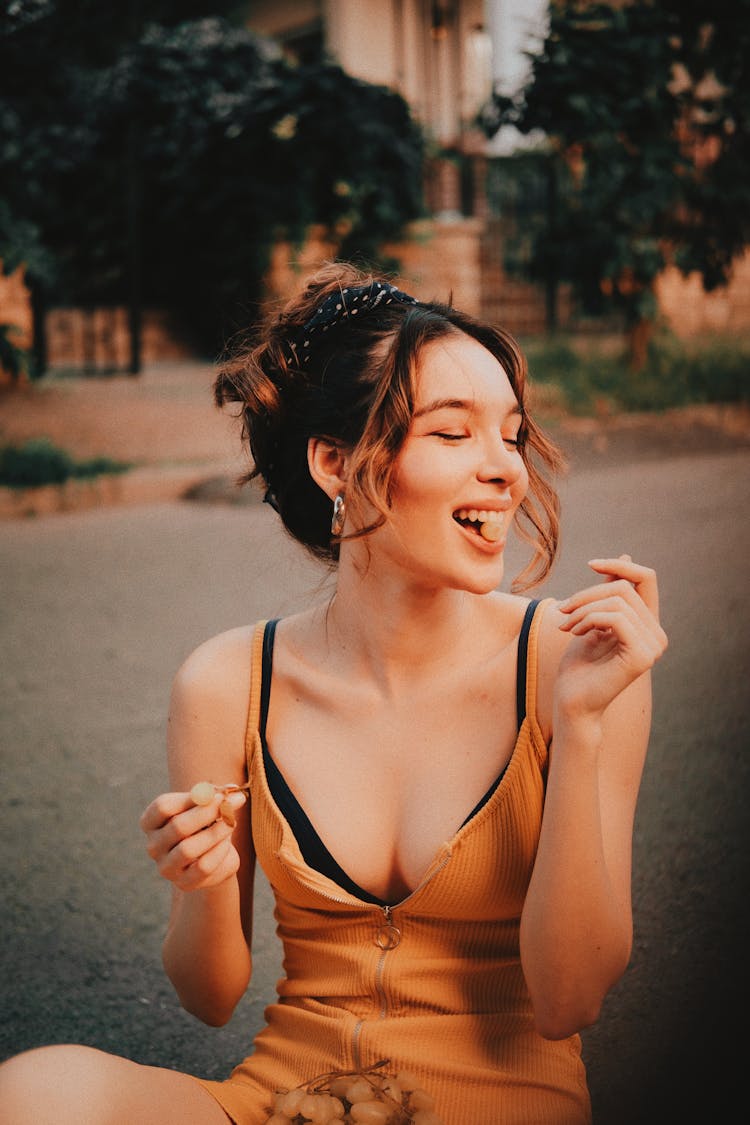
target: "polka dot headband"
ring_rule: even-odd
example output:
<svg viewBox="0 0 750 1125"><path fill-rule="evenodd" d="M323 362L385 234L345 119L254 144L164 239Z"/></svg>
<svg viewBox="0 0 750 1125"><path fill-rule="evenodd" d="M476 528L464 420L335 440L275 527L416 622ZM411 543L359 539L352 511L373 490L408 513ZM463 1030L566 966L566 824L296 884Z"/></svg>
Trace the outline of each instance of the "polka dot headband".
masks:
<svg viewBox="0 0 750 1125"><path fill-rule="evenodd" d="M344 288L328 297L306 323L298 334L296 339L289 342L289 361L299 366L308 362L318 340L333 327L353 317L364 315L375 310L380 306L396 303L418 305L418 301L394 286L380 281L375 281L368 285Z"/></svg>

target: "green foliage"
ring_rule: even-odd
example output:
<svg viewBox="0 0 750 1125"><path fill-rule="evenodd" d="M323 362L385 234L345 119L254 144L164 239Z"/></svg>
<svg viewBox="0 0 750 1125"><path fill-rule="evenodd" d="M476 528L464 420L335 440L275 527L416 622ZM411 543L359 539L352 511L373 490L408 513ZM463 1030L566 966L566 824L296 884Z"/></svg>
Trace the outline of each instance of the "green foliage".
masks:
<svg viewBox="0 0 750 1125"><path fill-rule="evenodd" d="M19 328L14 325L0 322L0 370L5 371L16 382L28 369L28 357L26 351L15 344L10 337L20 332Z"/></svg>
<svg viewBox="0 0 750 1125"><path fill-rule="evenodd" d="M61 484L72 478L81 479L126 471L131 466L105 457L77 460L45 438L31 439L20 446L10 444L0 447L0 486L15 488L33 487L50 484Z"/></svg>
<svg viewBox="0 0 750 1125"><path fill-rule="evenodd" d="M525 348L533 382L543 386L557 388L562 396L562 408L574 414L589 415L603 411L654 411L700 403L745 403L750 401L750 345L719 338L686 345L663 331L650 344L646 365L638 372L633 372L624 353L589 346L585 349L565 337L529 341Z"/></svg>
<svg viewBox="0 0 750 1125"><path fill-rule="evenodd" d="M543 228L534 232L533 267L536 277L574 282L586 308L598 311L606 299L621 309L631 324L654 315L653 279L672 260L685 272L699 271L708 290L729 280L733 261L750 241L750 145L748 141L749 88L743 74L750 45L750 0L701 0L689 4L676 0L634 0L621 7L563 0L550 6L550 30L541 52L534 60L530 82L517 100L497 97L483 116L489 134L508 121L527 133L541 129L547 137L546 155L556 186L556 203Z"/></svg>
<svg viewBox="0 0 750 1125"><path fill-rule="evenodd" d="M324 223L336 231L344 252L371 258L379 244L421 213L422 137L403 100L392 92L354 79L324 61L293 68L271 44L226 18L237 4L181 1L116 6L72 0L17 0L15 22L0 19L0 172L8 219L0 207L0 256L8 263L25 260L30 283L44 285L51 301L81 304L117 304L135 299L170 310L204 353L212 356L234 329L253 318L271 246L279 234L301 242L310 223Z"/></svg>

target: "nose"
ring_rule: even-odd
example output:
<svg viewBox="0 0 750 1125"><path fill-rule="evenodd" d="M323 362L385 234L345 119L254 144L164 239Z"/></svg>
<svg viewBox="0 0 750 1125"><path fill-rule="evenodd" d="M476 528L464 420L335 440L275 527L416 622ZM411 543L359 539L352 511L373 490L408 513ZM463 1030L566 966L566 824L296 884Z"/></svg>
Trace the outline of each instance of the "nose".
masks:
<svg viewBox="0 0 750 1125"><path fill-rule="evenodd" d="M496 481L510 485L515 484L520 478L525 470L522 458L516 448L508 445L500 434L492 434L487 437L483 447L483 460L478 472L478 478L484 482Z"/></svg>

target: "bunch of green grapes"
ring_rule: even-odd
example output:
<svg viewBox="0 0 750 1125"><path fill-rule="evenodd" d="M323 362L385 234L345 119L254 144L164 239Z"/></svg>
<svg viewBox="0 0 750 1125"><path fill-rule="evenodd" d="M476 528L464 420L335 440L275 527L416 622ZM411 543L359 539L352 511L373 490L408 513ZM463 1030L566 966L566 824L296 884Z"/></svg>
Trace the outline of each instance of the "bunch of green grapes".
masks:
<svg viewBox="0 0 750 1125"><path fill-rule="evenodd" d="M404 1070L395 1075L385 1072L386 1059L363 1071L348 1072L340 1071L322 1075L294 1089L278 1092L265 1125L389 1125L443 1125L434 1111L434 1099L418 1085L415 1077Z"/></svg>

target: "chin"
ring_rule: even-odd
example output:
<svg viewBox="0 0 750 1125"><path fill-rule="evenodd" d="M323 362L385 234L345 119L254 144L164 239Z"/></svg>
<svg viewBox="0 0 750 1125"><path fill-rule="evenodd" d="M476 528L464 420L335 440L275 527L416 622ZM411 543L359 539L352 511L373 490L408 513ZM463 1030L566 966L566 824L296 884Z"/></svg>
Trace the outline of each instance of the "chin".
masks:
<svg viewBox="0 0 750 1125"><path fill-rule="evenodd" d="M468 593L481 596L488 594L498 589L502 582L504 577L504 567L500 567L482 577L476 576L470 579L468 577L456 584L456 588L460 589Z"/></svg>

